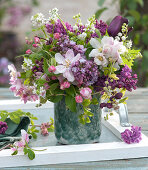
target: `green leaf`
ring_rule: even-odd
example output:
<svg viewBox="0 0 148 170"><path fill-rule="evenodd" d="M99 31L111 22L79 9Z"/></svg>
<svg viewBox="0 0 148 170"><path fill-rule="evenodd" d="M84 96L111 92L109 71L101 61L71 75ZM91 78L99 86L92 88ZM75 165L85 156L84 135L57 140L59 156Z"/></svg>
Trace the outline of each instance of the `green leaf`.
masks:
<svg viewBox="0 0 148 170"><path fill-rule="evenodd" d="M130 10L129 13L131 15L135 18L136 21L139 21L141 17L139 12L138 12L135 10Z"/></svg>
<svg viewBox="0 0 148 170"><path fill-rule="evenodd" d="M71 95L73 98L75 95L75 89L73 85L72 85L67 89L65 90L67 94Z"/></svg>
<svg viewBox="0 0 148 170"><path fill-rule="evenodd" d="M53 91L58 87L59 83L55 83L50 86L50 91Z"/></svg>
<svg viewBox="0 0 148 170"><path fill-rule="evenodd" d="M10 118L14 123L19 124L20 122L20 117L14 114L10 114Z"/></svg>
<svg viewBox="0 0 148 170"><path fill-rule="evenodd" d="M120 103L124 103L128 98L129 97L126 97L122 99L118 102Z"/></svg>
<svg viewBox="0 0 148 170"><path fill-rule="evenodd" d="M28 156L30 160L33 160L35 157L35 153L30 149L28 149Z"/></svg>
<svg viewBox="0 0 148 170"><path fill-rule="evenodd" d="M98 3L99 6L102 7L105 1L106 0L99 0Z"/></svg>
<svg viewBox="0 0 148 170"><path fill-rule="evenodd" d="M106 8L99 9L95 14L95 18L98 19L104 11L108 9L109 8L104 7Z"/></svg>
<svg viewBox="0 0 148 170"><path fill-rule="evenodd" d="M98 102L97 98L93 98L91 101L91 104L96 105L98 105Z"/></svg>
<svg viewBox="0 0 148 170"><path fill-rule="evenodd" d="M75 98L69 95L66 95L65 100L66 105L72 112L76 112L76 103Z"/></svg>
<svg viewBox="0 0 148 170"><path fill-rule="evenodd" d="M137 4L138 2L140 6L143 7L144 5L144 1L142 0L136 0Z"/></svg>
<svg viewBox="0 0 148 170"><path fill-rule="evenodd" d="M28 153L28 149L27 148L23 148L25 149L23 150L25 155Z"/></svg>
<svg viewBox="0 0 148 170"><path fill-rule="evenodd" d="M90 99L84 99L82 104L84 104L82 105L86 107L89 106L91 102Z"/></svg>
<svg viewBox="0 0 148 170"><path fill-rule="evenodd" d="M85 121L87 122L85 123L90 123L91 122L89 117L86 117Z"/></svg>
<svg viewBox="0 0 148 170"><path fill-rule="evenodd" d="M148 71L148 63L147 65L148 61L148 50L145 50L143 53L142 68L141 66L142 70L143 71Z"/></svg>
<svg viewBox="0 0 148 170"><path fill-rule="evenodd" d="M18 154L18 150L14 151L11 155L17 155Z"/></svg>
<svg viewBox="0 0 148 170"><path fill-rule="evenodd" d="M148 31L146 31L142 36L142 40L146 46L147 44L148 46Z"/></svg>
<svg viewBox="0 0 148 170"><path fill-rule="evenodd" d="M32 73L33 75L32 70L27 70L26 73L26 78L27 78L31 77Z"/></svg>

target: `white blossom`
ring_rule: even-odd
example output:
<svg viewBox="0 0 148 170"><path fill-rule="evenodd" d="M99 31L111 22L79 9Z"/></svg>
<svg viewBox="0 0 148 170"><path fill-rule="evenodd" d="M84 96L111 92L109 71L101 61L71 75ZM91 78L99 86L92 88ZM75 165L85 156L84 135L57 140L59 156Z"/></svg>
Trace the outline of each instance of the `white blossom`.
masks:
<svg viewBox="0 0 148 170"><path fill-rule="evenodd" d="M126 45L128 47L126 48L131 48L132 46L132 42L133 41L129 40Z"/></svg>
<svg viewBox="0 0 148 170"><path fill-rule="evenodd" d="M58 9L56 8L51 9L53 10L49 10L49 20L57 21L59 14L58 13Z"/></svg>
<svg viewBox="0 0 148 170"><path fill-rule="evenodd" d="M78 39L83 40L84 41L87 35L84 31L83 33L78 35Z"/></svg>
<svg viewBox="0 0 148 170"><path fill-rule="evenodd" d="M24 58L24 62L22 66L22 70L23 68L26 72L28 69L32 69L34 64L31 62L33 61L27 58Z"/></svg>
<svg viewBox="0 0 148 170"><path fill-rule="evenodd" d="M39 27L45 24L46 22L46 20L43 14L41 13L37 13L37 14L31 17L31 21L34 27L35 26L39 26Z"/></svg>

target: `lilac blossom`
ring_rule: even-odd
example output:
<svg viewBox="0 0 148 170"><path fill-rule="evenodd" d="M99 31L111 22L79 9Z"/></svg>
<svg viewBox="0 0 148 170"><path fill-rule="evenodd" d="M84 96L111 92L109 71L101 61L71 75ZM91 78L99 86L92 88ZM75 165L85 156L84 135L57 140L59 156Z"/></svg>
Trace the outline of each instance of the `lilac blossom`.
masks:
<svg viewBox="0 0 148 170"><path fill-rule="evenodd" d="M52 49L56 52L61 52L59 53L64 54L70 49L72 49L75 55L77 55L79 53L82 55L80 56L84 56L86 50L83 45L77 45L76 42L73 41L69 39L70 38L66 35L61 36L58 40L59 41L55 44L58 45Z"/></svg>
<svg viewBox="0 0 148 170"><path fill-rule="evenodd" d="M5 134L5 133L8 128L7 123L5 122L0 121L0 134Z"/></svg>
<svg viewBox="0 0 148 170"><path fill-rule="evenodd" d="M137 143L139 143L142 139L141 131L141 127L135 126L131 126L131 130L127 129L123 132L121 133L121 137L124 142L128 144Z"/></svg>
<svg viewBox="0 0 148 170"><path fill-rule="evenodd" d="M90 60L86 60L82 58L81 59L73 64L71 68L73 74L78 85L80 85L89 86L93 84L97 81L99 74L98 67L94 62Z"/></svg>

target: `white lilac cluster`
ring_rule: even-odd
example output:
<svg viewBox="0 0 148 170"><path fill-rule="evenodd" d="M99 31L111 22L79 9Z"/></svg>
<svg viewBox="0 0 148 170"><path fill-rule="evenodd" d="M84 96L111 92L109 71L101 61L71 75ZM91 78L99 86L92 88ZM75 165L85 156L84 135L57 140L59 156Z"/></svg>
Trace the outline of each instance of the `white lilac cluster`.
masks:
<svg viewBox="0 0 148 170"><path fill-rule="evenodd" d="M57 21L59 14L58 13L58 9L56 8L51 9L53 10L49 10L49 21L53 20L51 21Z"/></svg>
<svg viewBox="0 0 148 170"><path fill-rule="evenodd" d="M89 57L94 57L94 62L98 65L102 66L103 67L107 67L108 63L113 63L115 68L117 69L121 68L118 66L123 62L121 56L119 56L125 52L126 52L126 48L123 44L123 42L120 42L115 39L115 40L111 37L104 36L101 41L101 42L94 38L91 38L90 43L91 45L94 49L90 52Z"/></svg>
<svg viewBox="0 0 148 170"><path fill-rule="evenodd" d="M27 58L24 58L24 62L22 66L22 70L23 68L25 72L26 71L32 69L34 65L32 62L33 61Z"/></svg>
<svg viewBox="0 0 148 170"><path fill-rule="evenodd" d="M31 17L31 21L34 27L35 26L39 26L39 27L44 25L46 22L45 16L41 13L37 13L37 14Z"/></svg>

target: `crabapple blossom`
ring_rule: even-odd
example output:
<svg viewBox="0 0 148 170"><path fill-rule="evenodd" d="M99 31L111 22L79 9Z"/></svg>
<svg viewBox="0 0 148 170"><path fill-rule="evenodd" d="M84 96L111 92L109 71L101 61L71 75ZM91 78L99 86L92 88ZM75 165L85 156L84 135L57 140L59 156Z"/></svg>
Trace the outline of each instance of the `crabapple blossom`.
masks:
<svg viewBox="0 0 148 170"><path fill-rule="evenodd" d="M31 49L28 49L26 52L26 54L31 54L32 53Z"/></svg>
<svg viewBox="0 0 148 170"><path fill-rule="evenodd" d="M83 98L79 95L78 95L75 97L76 103L82 103L83 102Z"/></svg>
<svg viewBox="0 0 148 170"><path fill-rule="evenodd" d="M70 83L66 81L66 82L61 83L60 88L62 90L63 90L70 87Z"/></svg>
<svg viewBox="0 0 148 170"><path fill-rule="evenodd" d="M91 99L92 97L91 96L92 90L90 88L86 87L87 88L82 88L80 91L80 93L84 99Z"/></svg>
<svg viewBox="0 0 148 170"><path fill-rule="evenodd" d="M50 66L48 69L49 72L55 72L56 70L55 66Z"/></svg>
<svg viewBox="0 0 148 170"><path fill-rule="evenodd" d="M81 58L80 54L77 54L75 57L74 54L73 50L68 50L65 55L65 57L60 54L61 53L56 53L55 55L55 59L56 61L59 65L55 67L56 69L57 70L53 73L58 74L62 73L63 75L63 77L68 78L66 79L70 82L73 82L75 79L73 74L71 70L71 65L77 61Z"/></svg>

